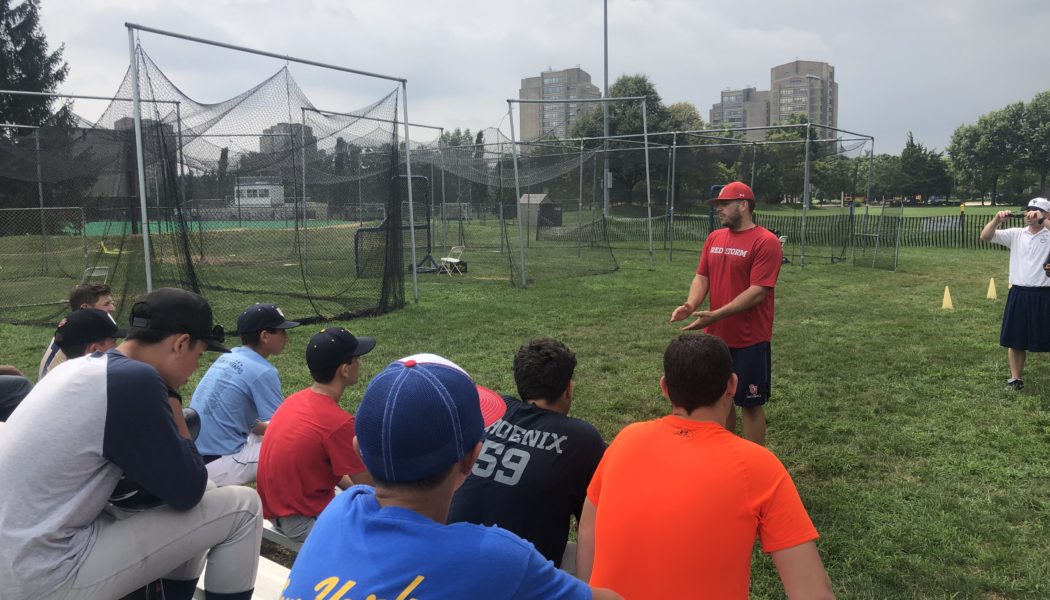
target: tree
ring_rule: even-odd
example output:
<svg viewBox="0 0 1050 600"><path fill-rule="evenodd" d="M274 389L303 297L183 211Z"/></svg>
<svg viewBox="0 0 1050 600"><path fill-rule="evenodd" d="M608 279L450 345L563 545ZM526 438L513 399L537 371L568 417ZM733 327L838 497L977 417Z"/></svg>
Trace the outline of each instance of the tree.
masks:
<svg viewBox="0 0 1050 600"><path fill-rule="evenodd" d="M1025 107L1022 122L1022 134L1025 150L1025 159L1027 164L1039 178L1039 186L1040 194L1045 196L1049 193L1046 184L1047 175L1050 170L1050 90L1036 95Z"/></svg>
<svg viewBox="0 0 1050 600"><path fill-rule="evenodd" d="M947 195L951 190L952 186L947 164L941 154L926 148L920 143L914 141L913 134L909 132L905 147L902 151L900 158L900 163L902 179L901 183L903 194L908 197L921 196L925 198L935 195Z"/></svg>
<svg viewBox="0 0 1050 600"><path fill-rule="evenodd" d="M610 98L644 96L646 100L646 119L649 131L656 132L672 130L670 115L655 87L644 74L622 75L609 89ZM644 156L640 152L614 152L609 154L609 166L614 182L612 193L624 202L632 203L636 186L645 182L645 169ZM644 131L641 104L638 100L608 103L609 136L635 135L640 139ZM603 137L603 115L601 110L591 110L579 119L573 129L573 137ZM602 141L596 140L589 143L592 148L602 147ZM617 142L609 148L625 147L622 142ZM679 110L679 114L688 112L685 108Z"/></svg>
<svg viewBox="0 0 1050 600"><path fill-rule="evenodd" d="M11 0L0 0L0 87L13 90L43 92L55 92L59 84L65 80L68 73L68 66L63 59L64 45L50 53L44 32L40 28L40 0L25 0L17 6L12 6ZM56 115L52 109L55 99L51 97L32 96L0 95L0 122L33 125L56 124ZM72 125L72 113L64 106L59 112L60 124ZM9 137L13 135L12 131L0 129L0 137Z"/></svg>
<svg viewBox="0 0 1050 600"><path fill-rule="evenodd" d="M985 166L985 175L990 184L991 200L992 205L996 205L998 184L1007 171L1019 163L1022 148L1021 127L1025 105L1019 102L982 116L978 120L977 127L979 134L977 141L977 153Z"/></svg>
<svg viewBox="0 0 1050 600"><path fill-rule="evenodd" d="M691 102L678 102L671 105L667 108L668 121L666 130L675 131L681 131L700 130L705 128L705 124L697 108Z"/></svg>
<svg viewBox="0 0 1050 600"><path fill-rule="evenodd" d="M66 77L69 68L62 59L63 47L49 53L46 38L39 24L40 0L26 0L12 7L11 0L0 0L0 89L40 92L53 92ZM74 117L66 104L56 113L51 110L56 101L53 97L0 94L0 123L37 126L50 126L48 131L37 129L33 136L27 136L24 128L0 127L0 141L9 141L12 153L24 155L27 164L33 164L50 154L56 155L58 160L69 161L72 145L69 140ZM40 201L35 174L32 179L16 175L16 179L4 179L0 186L0 206L9 207L37 206ZM66 202L75 201L91 183L87 178L81 178L75 182L67 181L62 191ZM37 154L35 146L36 141L41 141L41 152ZM53 185L47 189L54 194Z"/></svg>
<svg viewBox="0 0 1050 600"><path fill-rule="evenodd" d="M892 198L902 195L903 176L900 156L886 154L874 155L871 161L871 192L872 198L867 198L868 203L877 198ZM854 160L865 162L862 173L867 171L868 154L859 158Z"/></svg>

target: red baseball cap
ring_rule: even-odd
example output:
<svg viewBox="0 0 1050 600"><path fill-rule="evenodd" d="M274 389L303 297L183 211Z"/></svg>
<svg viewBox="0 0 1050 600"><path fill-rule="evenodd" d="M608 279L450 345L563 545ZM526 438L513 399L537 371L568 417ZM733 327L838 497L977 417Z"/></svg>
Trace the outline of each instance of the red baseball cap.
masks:
<svg viewBox="0 0 1050 600"><path fill-rule="evenodd" d="M730 200L746 200L751 202L755 201L754 193L748 185L742 182L734 181L724 186L717 197L708 200L707 202L710 206L719 201Z"/></svg>

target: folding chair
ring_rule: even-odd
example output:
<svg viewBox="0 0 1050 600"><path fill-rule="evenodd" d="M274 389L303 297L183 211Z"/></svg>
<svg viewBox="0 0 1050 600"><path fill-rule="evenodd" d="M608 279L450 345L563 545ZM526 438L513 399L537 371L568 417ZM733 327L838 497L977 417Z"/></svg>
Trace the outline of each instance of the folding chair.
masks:
<svg viewBox="0 0 1050 600"><path fill-rule="evenodd" d="M778 238L781 245L783 251L788 239L786 235L782 235ZM790 264L791 260L786 256L782 256L782 264Z"/></svg>
<svg viewBox="0 0 1050 600"><path fill-rule="evenodd" d="M89 267L84 270L81 282L87 282L94 278L101 278L103 284L108 283L109 267L107 266L96 266L94 267Z"/></svg>
<svg viewBox="0 0 1050 600"><path fill-rule="evenodd" d="M439 267L438 272L446 272L451 277L454 271L458 273L463 273L461 257L465 248L464 246L455 246L450 249L448 256L439 259Z"/></svg>

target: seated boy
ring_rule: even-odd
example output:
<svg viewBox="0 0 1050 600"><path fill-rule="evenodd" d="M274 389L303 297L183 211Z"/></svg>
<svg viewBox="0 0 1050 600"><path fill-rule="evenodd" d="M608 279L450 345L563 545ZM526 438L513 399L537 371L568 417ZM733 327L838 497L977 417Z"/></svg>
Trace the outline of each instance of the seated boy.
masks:
<svg viewBox="0 0 1050 600"><path fill-rule="evenodd" d="M335 485L344 490L354 484L371 484L372 480L352 445L355 433L353 416L341 408L339 404L345 389L358 382L362 357L376 347L373 337L356 337L344 328L332 327L315 334L306 348L306 361L314 383L284 400L271 419L262 442L259 460L257 487L263 505L264 517L272 520L277 530L293 540L302 542L310 532L317 517L334 497Z"/></svg>
<svg viewBox="0 0 1050 600"><path fill-rule="evenodd" d="M220 357L210 366L194 392L190 405L200 416L201 428L196 444L206 463L210 479L218 486L247 484L256 480L261 440L270 419L284 398L278 371L266 358L282 353L288 342L288 329L297 327L299 323L286 320L277 305L260 303L249 307L237 318L237 330L243 345Z"/></svg>

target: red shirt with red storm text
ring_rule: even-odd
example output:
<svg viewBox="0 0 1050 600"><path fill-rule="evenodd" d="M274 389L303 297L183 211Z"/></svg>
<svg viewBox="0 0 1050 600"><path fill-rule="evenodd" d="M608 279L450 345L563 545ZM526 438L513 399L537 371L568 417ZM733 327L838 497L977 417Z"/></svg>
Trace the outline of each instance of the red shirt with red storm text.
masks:
<svg viewBox="0 0 1050 600"><path fill-rule="evenodd" d="M761 303L745 311L718 321L707 327L705 331L724 340L730 348L740 348L771 341L774 310L774 289L781 266L783 254L779 239L770 231L759 225L741 232L734 232L726 227L710 233L705 242L696 273L709 279L710 310L716 310L727 304L749 287L757 285L769 288L769 293Z"/></svg>

